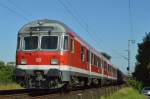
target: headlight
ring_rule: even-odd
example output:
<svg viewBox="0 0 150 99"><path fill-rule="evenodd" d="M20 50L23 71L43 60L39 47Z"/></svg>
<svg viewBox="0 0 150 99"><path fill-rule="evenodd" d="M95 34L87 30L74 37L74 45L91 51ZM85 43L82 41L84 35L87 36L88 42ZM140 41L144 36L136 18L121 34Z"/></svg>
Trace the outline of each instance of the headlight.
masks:
<svg viewBox="0 0 150 99"><path fill-rule="evenodd" d="M54 65L58 64L58 60L56 59L51 59L51 64Z"/></svg>
<svg viewBox="0 0 150 99"><path fill-rule="evenodd" d="M26 59L21 59L21 64L27 64L27 63Z"/></svg>

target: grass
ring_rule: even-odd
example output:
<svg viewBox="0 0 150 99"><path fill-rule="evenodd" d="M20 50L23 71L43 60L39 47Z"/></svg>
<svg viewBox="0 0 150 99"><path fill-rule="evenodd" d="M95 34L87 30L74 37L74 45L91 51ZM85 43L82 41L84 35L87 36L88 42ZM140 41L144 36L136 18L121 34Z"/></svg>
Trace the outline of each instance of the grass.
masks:
<svg viewBox="0 0 150 99"><path fill-rule="evenodd" d="M115 93L110 96L104 97L104 96L99 99L147 99L145 95L144 97L144 95L139 93L138 91L132 88L127 87L125 88L124 88Z"/></svg>
<svg viewBox="0 0 150 99"><path fill-rule="evenodd" d="M10 83L12 84L0 84L0 90L6 90L19 89L23 89L21 86L15 83Z"/></svg>

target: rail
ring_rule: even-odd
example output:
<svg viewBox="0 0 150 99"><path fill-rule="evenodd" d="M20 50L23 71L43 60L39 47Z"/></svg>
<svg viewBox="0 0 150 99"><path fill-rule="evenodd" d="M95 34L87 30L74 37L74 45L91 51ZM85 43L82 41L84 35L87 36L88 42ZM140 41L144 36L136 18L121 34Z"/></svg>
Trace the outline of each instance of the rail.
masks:
<svg viewBox="0 0 150 99"><path fill-rule="evenodd" d="M16 93L8 92L4 94L2 93L5 91L0 91L0 99L100 99L101 96L108 96L122 88L124 86L111 86L107 87L96 88L84 89L80 90L65 92L61 92L57 90L30 90L24 89L26 90L20 90L20 91L19 93L16 89Z"/></svg>

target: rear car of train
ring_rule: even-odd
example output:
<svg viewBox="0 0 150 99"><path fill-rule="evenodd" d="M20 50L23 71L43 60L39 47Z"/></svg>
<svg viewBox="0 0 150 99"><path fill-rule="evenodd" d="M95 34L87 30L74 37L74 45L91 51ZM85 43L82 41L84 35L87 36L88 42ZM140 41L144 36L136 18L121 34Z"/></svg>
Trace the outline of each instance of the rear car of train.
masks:
<svg viewBox="0 0 150 99"><path fill-rule="evenodd" d="M68 41L70 34L70 30L63 24L57 21L51 20L38 20L29 23L25 25L19 30L17 43L16 60L16 79L18 83L27 88L53 88L58 87L62 85L62 81L66 81L70 78L67 78L67 71L66 73L64 69L68 69L61 66L68 64L67 57L68 59ZM62 73L61 69L62 70L64 71Z"/></svg>

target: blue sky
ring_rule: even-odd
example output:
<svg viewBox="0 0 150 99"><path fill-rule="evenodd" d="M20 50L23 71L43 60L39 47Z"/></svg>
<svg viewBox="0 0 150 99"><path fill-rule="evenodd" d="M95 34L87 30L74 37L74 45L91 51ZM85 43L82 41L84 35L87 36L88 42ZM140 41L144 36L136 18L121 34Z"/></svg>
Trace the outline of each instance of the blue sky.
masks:
<svg viewBox="0 0 150 99"><path fill-rule="evenodd" d="M135 56L137 53L137 43L141 42L143 37L145 36L145 32L150 32L150 12L149 14L150 5L149 7L150 1L148 0L131 0L131 7L133 27L133 33L130 29L129 14L129 0L61 0L74 15L80 22L90 33L90 34L85 31L73 16L69 13L67 11L64 7L60 2L60 0L1 0L0 3L0 46L0 60L9 61L15 61L16 42L17 32L22 26L30 21L38 19L50 19L59 20L63 22L71 28L80 36L86 41L91 44L94 48L100 51L106 52L112 56L112 61L117 67L126 72L127 61L115 53L119 53L122 55L127 56L127 51L126 53L127 47L128 39L133 39L137 42L131 46L131 59L132 63L131 67L133 72L135 61Z"/></svg>

